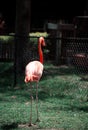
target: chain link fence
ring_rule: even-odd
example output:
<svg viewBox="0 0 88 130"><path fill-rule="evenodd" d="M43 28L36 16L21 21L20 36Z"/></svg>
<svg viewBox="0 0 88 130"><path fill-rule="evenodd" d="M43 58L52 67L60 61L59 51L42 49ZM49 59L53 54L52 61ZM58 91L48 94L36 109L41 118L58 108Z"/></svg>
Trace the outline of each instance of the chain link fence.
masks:
<svg viewBox="0 0 88 130"><path fill-rule="evenodd" d="M51 59L54 63L55 65L57 62L58 66L59 64L61 65L65 64L64 65L76 67L78 69L77 72L78 70L79 74L82 69L86 74L88 71L88 39L86 38L49 38L51 39L46 39L47 44L48 44L47 46L49 47L48 60L50 60ZM57 44L58 42L58 46Z"/></svg>

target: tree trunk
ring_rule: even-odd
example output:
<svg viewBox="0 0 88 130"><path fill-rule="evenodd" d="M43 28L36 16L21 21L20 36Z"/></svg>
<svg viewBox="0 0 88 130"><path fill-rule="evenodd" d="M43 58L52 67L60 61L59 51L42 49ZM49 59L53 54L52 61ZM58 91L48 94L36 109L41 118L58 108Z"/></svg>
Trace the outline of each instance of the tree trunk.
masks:
<svg viewBox="0 0 88 130"><path fill-rule="evenodd" d="M31 0L16 0L16 17L15 32L16 36L15 34L15 68L16 74L19 74L24 71L24 66L27 64L28 60L29 56L28 58L28 45L29 41L30 25L30 14L31 8L30 10L31 4Z"/></svg>

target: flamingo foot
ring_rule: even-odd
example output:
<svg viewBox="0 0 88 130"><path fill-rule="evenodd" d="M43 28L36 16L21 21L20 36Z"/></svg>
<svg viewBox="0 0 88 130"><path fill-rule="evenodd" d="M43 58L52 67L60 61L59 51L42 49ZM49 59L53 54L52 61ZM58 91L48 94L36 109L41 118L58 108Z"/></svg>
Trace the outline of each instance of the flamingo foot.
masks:
<svg viewBox="0 0 88 130"><path fill-rule="evenodd" d="M36 124L29 123L28 127L29 125L29 127L34 126L36 126Z"/></svg>
<svg viewBox="0 0 88 130"><path fill-rule="evenodd" d="M36 122L40 122L40 119L38 118L37 117Z"/></svg>

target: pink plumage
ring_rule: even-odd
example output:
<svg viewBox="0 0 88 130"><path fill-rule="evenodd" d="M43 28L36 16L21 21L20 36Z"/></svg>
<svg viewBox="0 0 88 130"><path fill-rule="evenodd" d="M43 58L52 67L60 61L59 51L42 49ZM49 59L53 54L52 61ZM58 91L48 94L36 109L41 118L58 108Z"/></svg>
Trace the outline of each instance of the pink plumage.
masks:
<svg viewBox="0 0 88 130"><path fill-rule="evenodd" d="M25 81L26 83L36 81L36 82L39 81L42 75L43 71L43 64L41 62L37 61L33 61L31 62L26 66L25 75Z"/></svg>

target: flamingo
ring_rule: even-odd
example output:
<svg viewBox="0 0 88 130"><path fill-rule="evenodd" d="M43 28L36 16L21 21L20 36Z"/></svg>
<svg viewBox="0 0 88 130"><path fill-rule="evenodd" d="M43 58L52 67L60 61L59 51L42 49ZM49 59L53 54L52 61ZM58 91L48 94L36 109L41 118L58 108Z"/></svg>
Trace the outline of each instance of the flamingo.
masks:
<svg viewBox="0 0 88 130"><path fill-rule="evenodd" d="M44 46L45 46L45 41L43 37L40 37L38 40L38 45L39 57L39 61L35 60L36 61L32 61L27 64L25 68L25 83L30 83L28 82L32 83L30 82L36 82L36 106L37 116L37 120L35 121L39 121L38 108L38 83L43 73L44 66L43 63L43 54L42 50L41 45ZM32 123L32 102L33 98L32 93L32 86L30 86L31 90L31 104L30 117L29 126L30 126L34 125Z"/></svg>

